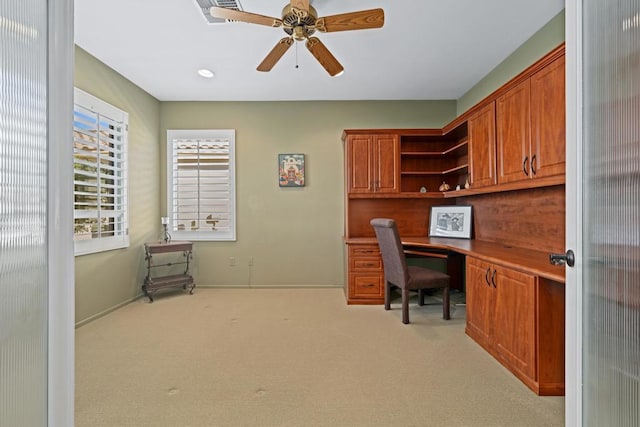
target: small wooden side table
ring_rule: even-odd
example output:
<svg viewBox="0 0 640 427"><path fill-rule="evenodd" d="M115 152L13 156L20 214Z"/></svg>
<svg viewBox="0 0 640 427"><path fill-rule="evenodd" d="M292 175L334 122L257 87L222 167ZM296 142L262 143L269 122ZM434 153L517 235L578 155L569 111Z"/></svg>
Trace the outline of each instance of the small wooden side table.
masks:
<svg viewBox="0 0 640 427"><path fill-rule="evenodd" d="M184 241L172 241L167 243L161 242L145 243L145 259L147 262L147 274L142 289L151 302L153 302L153 293L159 289L167 287L181 286L185 290L189 289L189 293L193 295L193 290L195 286L194 280L189 271L189 264L192 257L192 242ZM158 267L179 265L184 263L185 267L183 274L171 275L152 277L152 269ZM168 253L172 252L182 252L185 260L176 262L166 262L162 264L155 264L152 262L154 254Z"/></svg>

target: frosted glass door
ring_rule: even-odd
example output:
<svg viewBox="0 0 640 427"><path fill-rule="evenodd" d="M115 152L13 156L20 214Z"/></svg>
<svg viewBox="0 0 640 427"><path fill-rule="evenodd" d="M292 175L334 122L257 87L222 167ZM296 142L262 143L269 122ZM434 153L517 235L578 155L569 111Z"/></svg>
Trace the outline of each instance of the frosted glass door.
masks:
<svg viewBox="0 0 640 427"><path fill-rule="evenodd" d="M582 424L589 426L640 426L640 117L640 0L587 0L582 2L583 107L582 120L583 143L582 147L583 169L582 236L583 268L582 297Z"/></svg>
<svg viewBox="0 0 640 427"><path fill-rule="evenodd" d="M47 426L47 354L48 304L47 271L47 38L47 18L48 2L44 0L1 0L0 5L0 426Z"/></svg>

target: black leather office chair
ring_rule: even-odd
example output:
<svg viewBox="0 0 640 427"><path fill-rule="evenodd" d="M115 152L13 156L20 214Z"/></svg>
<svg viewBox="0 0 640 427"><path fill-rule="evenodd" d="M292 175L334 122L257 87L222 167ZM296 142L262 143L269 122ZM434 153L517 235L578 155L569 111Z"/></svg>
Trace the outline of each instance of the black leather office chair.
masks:
<svg viewBox="0 0 640 427"><path fill-rule="evenodd" d="M427 268L416 266L407 266L406 260L396 223L393 219L375 218L370 222L375 231L382 257L385 281L385 310L390 310L390 293L392 285L400 288L402 293L402 321L405 325L409 323L408 303L410 290L417 290L419 294L419 306L424 304L423 289L443 288L443 318L446 320L450 319L449 302L449 296L450 278L447 274Z"/></svg>

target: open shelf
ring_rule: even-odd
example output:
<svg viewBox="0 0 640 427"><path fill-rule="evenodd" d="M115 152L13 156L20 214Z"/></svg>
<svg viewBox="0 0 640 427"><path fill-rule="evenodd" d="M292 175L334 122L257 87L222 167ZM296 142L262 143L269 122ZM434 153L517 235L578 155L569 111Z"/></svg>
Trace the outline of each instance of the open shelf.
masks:
<svg viewBox="0 0 640 427"><path fill-rule="evenodd" d="M434 132L429 132L422 135L400 135L400 161L401 193L419 193L422 188L427 189L427 193L440 193L436 191L444 181L453 189L458 185L464 186L468 171L468 163L469 145L467 131L467 123L463 122L458 126L444 134L438 134Z"/></svg>

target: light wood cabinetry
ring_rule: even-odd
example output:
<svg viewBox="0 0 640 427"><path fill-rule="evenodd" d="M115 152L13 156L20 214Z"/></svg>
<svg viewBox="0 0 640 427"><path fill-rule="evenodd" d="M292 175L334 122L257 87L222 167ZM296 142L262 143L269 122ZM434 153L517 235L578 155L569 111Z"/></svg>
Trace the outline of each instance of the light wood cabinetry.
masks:
<svg viewBox="0 0 640 427"><path fill-rule="evenodd" d="M563 312L564 294L556 289L561 285L540 279L536 276L511 269L495 263L491 263L471 257L467 257L467 318L466 333L483 347L534 391L539 394L548 395L560 395L564 393L563 376L563 366L564 362L562 344L564 337L563 322L557 322L553 328L541 328L541 325L549 325L546 317L549 312ZM555 354L547 354L550 350Z"/></svg>
<svg viewBox="0 0 640 427"><path fill-rule="evenodd" d="M357 134L347 136L346 144L347 174L347 192L352 193L395 193L400 191L400 168L398 135Z"/></svg>
<svg viewBox="0 0 640 427"><path fill-rule="evenodd" d="M564 57L560 57L531 76L510 89L496 100L498 183L500 184L564 174L565 156L565 108Z"/></svg>
<svg viewBox="0 0 640 427"><path fill-rule="evenodd" d="M532 164L536 178L565 174L565 147L566 143L565 130L566 118L565 95L565 57L562 56L531 77L531 145L535 158Z"/></svg>
<svg viewBox="0 0 640 427"><path fill-rule="evenodd" d="M478 111L469 118L468 123L470 162L470 180L473 188L479 188L497 184L495 169L496 165L495 143L496 139L495 130L496 123L495 106L495 102L491 102Z"/></svg>
<svg viewBox="0 0 640 427"><path fill-rule="evenodd" d="M462 189L468 174L469 166L467 124L463 123L456 128L446 133L442 130L425 130L425 134L419 135L400 135L401 176L401 192L406 193L419 193L423 188L428 193L439 193L441 184L446 183L452 191L459 185Z"/></svg>
<svg viewBox="0 0 640 427"><path fill-rule="evenodd" d="M380 300L384 298L384 281L382 263L379 249L377 244L357 244L353 245L349 245L348 268L348 288L347 292L351 301L363 304L379 304Z"/></svg>
<svg viewBox="0 0 640 427"><path fill-rule="evenodd" d="M496 101L496 127L498 172L498 183L506 183L531 178L530 131L530 81L527 79L500 97Z"/></svg>

